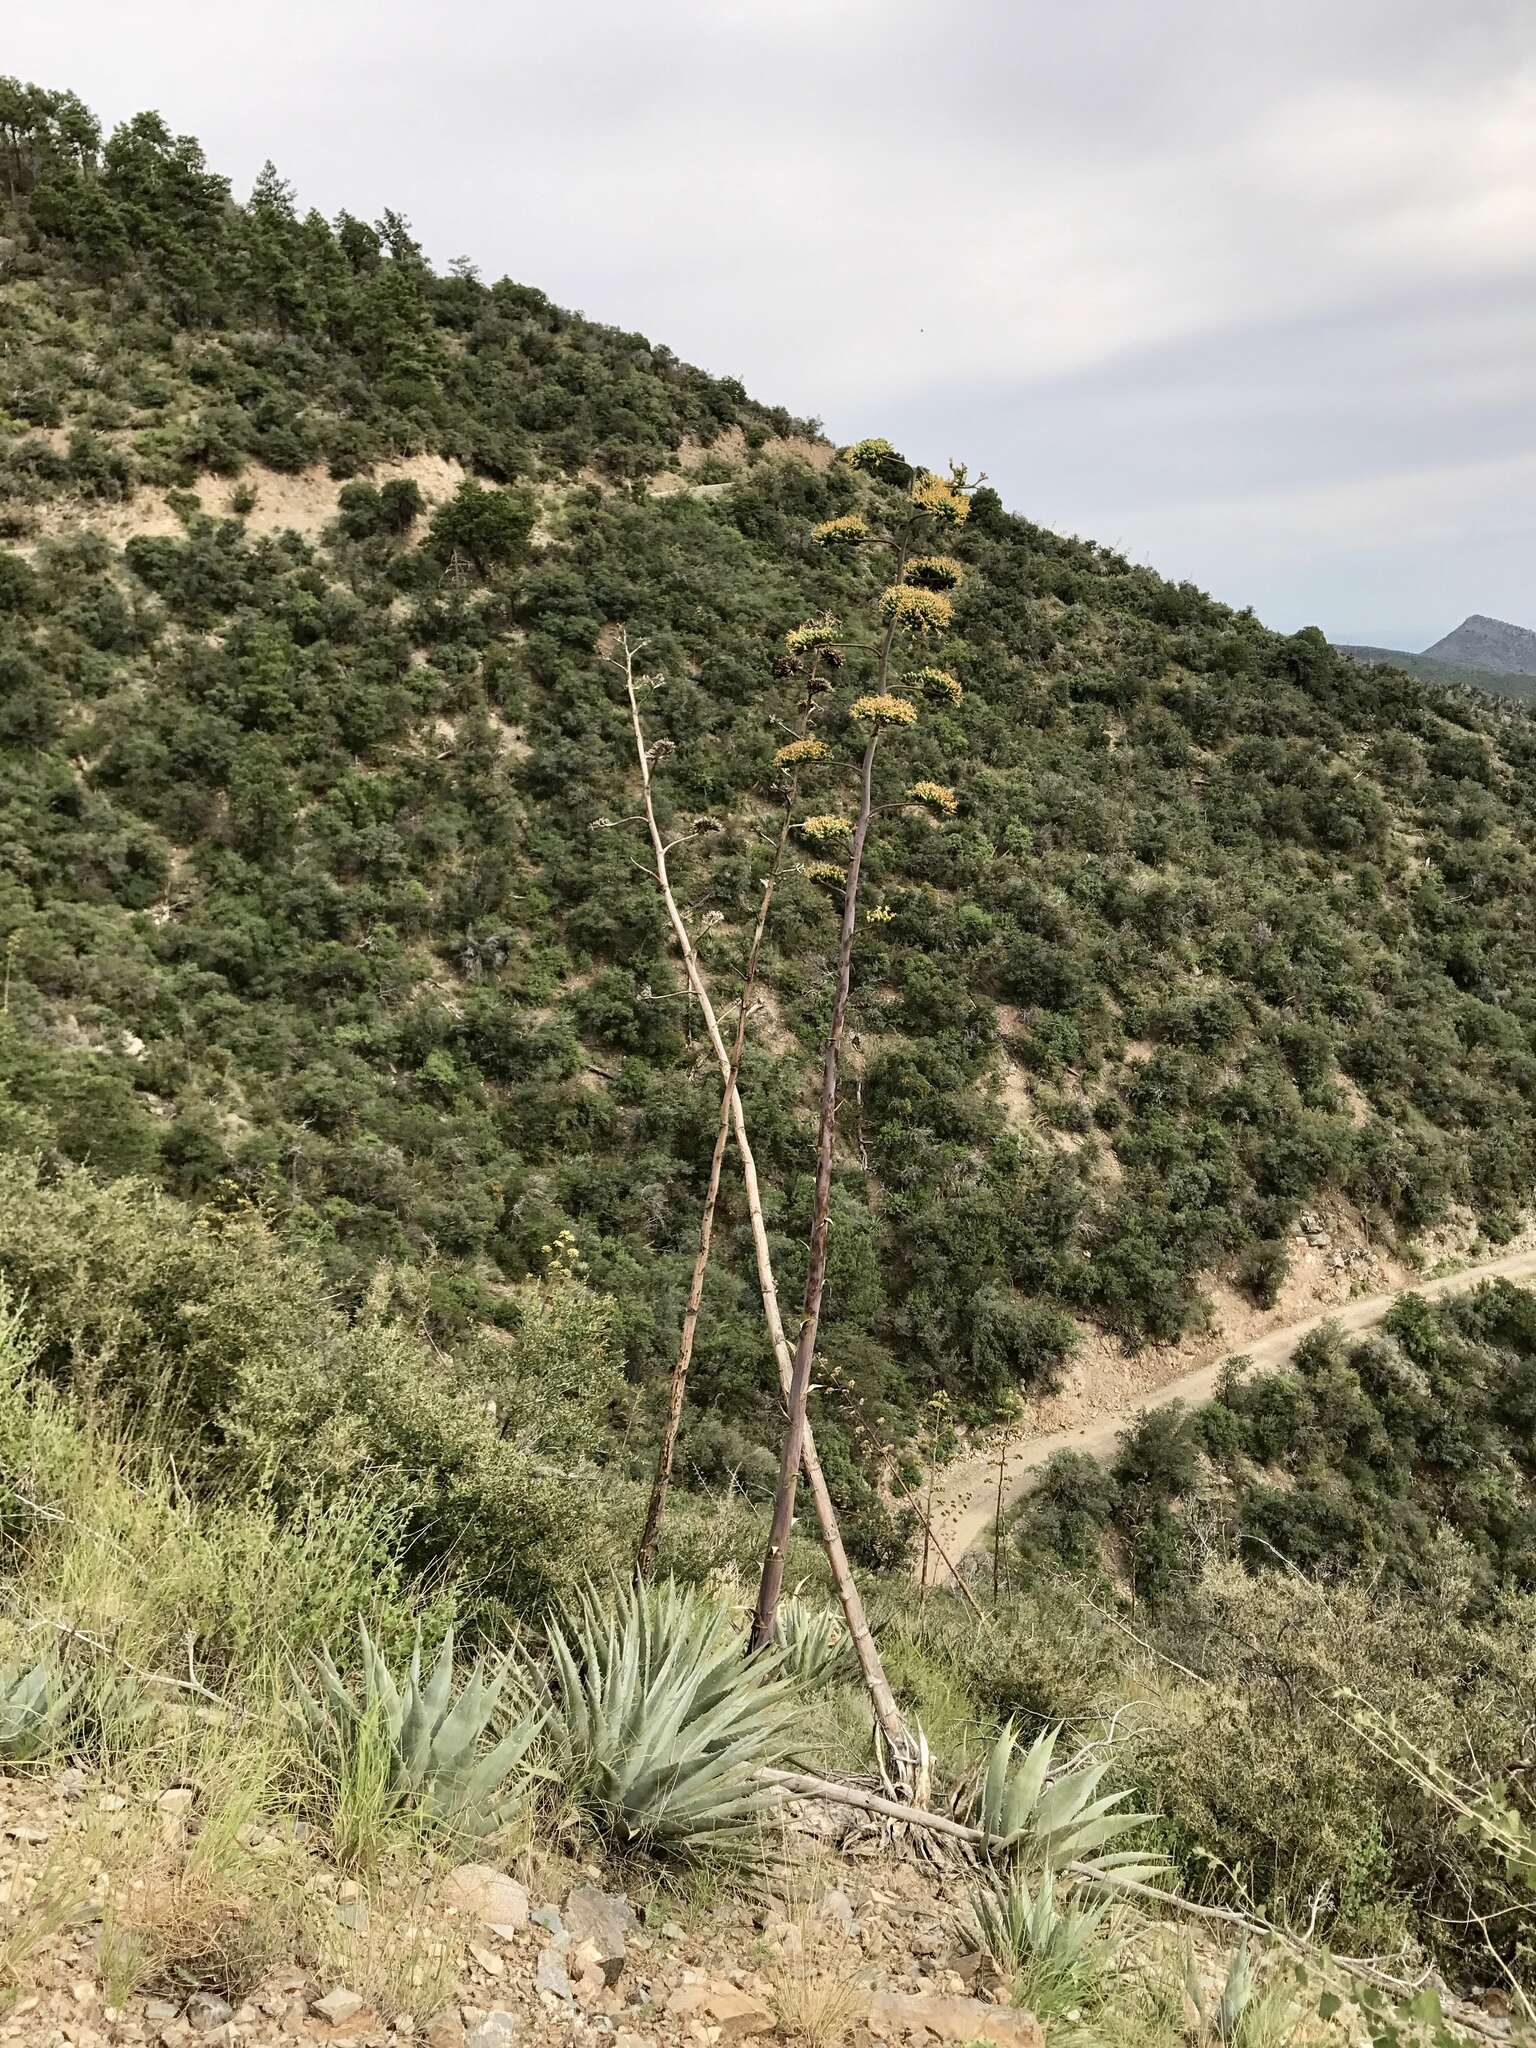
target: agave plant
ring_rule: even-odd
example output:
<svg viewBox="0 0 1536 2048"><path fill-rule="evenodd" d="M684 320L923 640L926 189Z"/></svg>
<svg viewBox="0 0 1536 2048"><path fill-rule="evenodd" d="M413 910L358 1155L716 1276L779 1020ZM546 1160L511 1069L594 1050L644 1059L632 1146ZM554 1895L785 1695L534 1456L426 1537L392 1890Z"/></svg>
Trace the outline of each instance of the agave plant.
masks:
<svg viewBox="0 0 1536 2048"><path fill-rule="evenodd" d="M1085 2006L1113 1959L1118 1945L1107 1935L1104 1924L1110 1912L1109 1900L1090 1905L1058 1902L1053 1873L1046 1868L1033 1892L1023 1874L993 1878L971 1900L974 1938L1013 1985L1016 2000L1043 2016Z"/></svg>
<svg viewBox="0 0 1536 2048"><path fill-rule="evenodd" d="M568 1790L598 1828L619 1843L686 1860L715 1855L738 1860L751 1856L759 1840L758 1817L768 1796L755 1781L756 1770L786 1754L795 1692L776 1651L744 1663L737 1629L726 1612L668 1582L658 1586L626 1586L606 1595L587 1587L548 1632L558 1698L554 1734L563 1755Z"/></svg>
<svg viewBox="0 0 1536 2048"><path fill-rule="evenodd" d="M806 1690L816 1691L854 1672L849 1635L841 1617L825 1609L815 1607L795 1594L782 1601L778 1614L776 1638L785 1675Z"/></svg>
<svg viewBox="0 0 1536 2048"><path fill-rule="evenodd" d="M533 1703L524 1669L511 1654L494 1664L478 1659L455 1698L452 1628L446 1631L429 1675L422 1677L423 1650L419 1634L404 1681L397 1682L361 1620L362 1696L358 1699L342 1678L327 1649L318 1658L319 1698L299 1681L297 1705L313 1750L340 1776L352 1771L360 1746L380 1741L387 1757L387 1794L394 1807L411 1807L471 1838L484 1837L507 1823L516 1802L505 1790L538 1736L546 1715ZM520 1711L501 1731L503 1699L510 1693Z"/></svg>
<svg viewBox="0 0 1536 2048"><path fill-rule="evenodd" d="M0 1761L7 1763L31 1762L54 1751L62 1740L74 1688L64 1683L55 1666L44 1659L27 1672L11 1667L0 1669Z"/></svg>
<svg viewBox="0 0 1536 2048"><path fill-rule="evenodd" d="M1020 1755L1016 1729L1011 1722L1000 1733L975 1796L971 1818L989 1837L989 1854L1005 1864L1031 1865L1053 1873L1071 1862L1100 1882L1148 1882L1166 1869L1163 1860L1136 1849L1108 1850L1108 1845L1149 1822L1153 1816L1116 1810L1129 1795L1125 1790L1096 1797L1108 1763L1088 1765L1049 1776L1060 1728L1047 1729Z"/></svg>

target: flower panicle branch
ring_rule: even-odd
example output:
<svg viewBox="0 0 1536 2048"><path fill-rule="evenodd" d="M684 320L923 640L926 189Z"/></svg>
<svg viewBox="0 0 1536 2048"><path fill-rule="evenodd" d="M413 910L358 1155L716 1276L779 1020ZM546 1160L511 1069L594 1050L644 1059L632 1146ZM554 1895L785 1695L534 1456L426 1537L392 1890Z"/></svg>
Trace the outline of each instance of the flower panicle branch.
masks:
<svg viewBox="0 0 1536 2048"><path fill-rule="evenodd" d="M888 692L861 695L849 706L849 717L855 721L881 728L911 727L916 724L918 716L916 707L907 699Z"/></svg>
<svg viewBox="0 0 1536 2048"><path fill-rule="evenodd" d="M952 600L942 592L900 583L888 586L880 595L880 611L888 623L917 637L934 635L947 631L953 621L954 609Z"/></svg>

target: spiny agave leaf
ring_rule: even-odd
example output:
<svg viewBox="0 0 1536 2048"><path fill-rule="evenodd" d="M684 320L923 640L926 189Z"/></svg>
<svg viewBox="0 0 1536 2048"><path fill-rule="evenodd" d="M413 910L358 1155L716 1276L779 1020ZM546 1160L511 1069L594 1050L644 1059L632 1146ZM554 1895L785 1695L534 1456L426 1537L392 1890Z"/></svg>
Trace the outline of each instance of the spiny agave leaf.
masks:
<svg viewBox="0 0 1536 2048"><path fill-rule="evenodd" d="M424 1687L420 1686L416 1659L413 1659L412 1680L418 1686L425 1711L434 1736L438 1733L452 1698L453 1677L454 1632L451 1624L445 1631L433 1672Z"/></svg>
<svg viewBox="0 0 1536 2048"><path fill-rule="evenodd" d="M1220 2042L1229 2043L1234 2040L1242 2014L1252 1995L1253 1983L1252 1961L1248 1944L1245 1940L1235 1952L1228 1970L1215 2020L1215 2031Z"/></svg>
<svg viewBox="0 0 1536 2048"><path fill-rule="evenodd" d="M1117 1851L1105 1856L1085 1860L1079 1857L1071 1858L1072 1863L1085 1865L1081 1873L1082 1882L1111 1890L1117 1885L1152 1885L1170 1877L1171 1867L1166 1859L1159 1857L1147 1857L1136 1851Z"/></svg>
<svg viewBox="0 0 1536 2048"><path fill-rule="evenodd" d="M1042 1837L1049 1850L1051 1863L1058 1868L1067 1861L1080 1860L1111 1841L1116 1840L1144 1824L1150 1815L1113 1813L1101 1816L1080 1826L1075 1823L1056 1833Z"/></svg>
<svg viewBox="0 0 1536 2048"><path fill-rule="evenodd" d="M1010 1840L1029 1824L1047 1774L1059 1731L1054 1729L1043 1730L1016 1765L1017 1731L1011 1721L1001 1732L993 1749L976 1807L976 1820L990 1835Z"/></svg>
<svg viewBox="0 0 1536 2048"><path fill-rule="evenodd" d="M64 1681L56 1666L45 1660L26 1671L0 1670L0 1760L25 1763L41 1756L62 1742L69 1707L77 1687Z"/></svg>
<svg viewBox="0 0 1536 2048"><path fill-rule="evenodd" d="M342 1682L327 1651L316 1660L325 1689L333 1698L336 1711L327 1715L300 1682L298 1705L314 1747L340 1761L360 1742L365 1718L376 1725L391 1758L390 1790L397 1799L417 1801L422 1810L452 1822L458 1832L478 1837L492 1831L510 1802L498 1796L531 1747L542 1717L530 1716L492 1741L492 1725L514 1668L510 1653L492 1677L478 1661L455 1699L452 1630L446 1631L428 1676L422 1678L423 1652L419 1635L402 1685L397 1683L366 1629L360 1624L364 1675L361 1707Z"/></svg>
<svg viewBox="0 0 1536 2048"><path fill-rule="evenodd" d="M1041 1835L1054 1834L1081 1816L1108 1767L1106 1762L1065 1774L1048 1786L1032 1804L1033 1831ZM1129 1796L1123 1792L1118 1798Z"/></svg>
<svg viewBox="0 0 1536 2048"><path fill-rule="evenodd" d="M556 1726L570 1781L597 1824L619 1840L682 1856L747 1853L764 1794L754 1781L755 1767L786 1751L794 1688L781 1674L780 1659L743 1662L728 1615L668 1582L657 1588L618 1587L606 1601L591 1587L584 1588L549 1634L557 1692Z"/></svg>
<svg viewBox="0 0 1536 2048"><path fill-rule="evenodd" d="M1000 1732L990 1754L986 1773L979 1792L978 1809L981 1825L991 1832L1001 1832L1000 1823L1004 1812L1003 1803L1015 1741L1014 1725L1010 1721Z"/></svg>

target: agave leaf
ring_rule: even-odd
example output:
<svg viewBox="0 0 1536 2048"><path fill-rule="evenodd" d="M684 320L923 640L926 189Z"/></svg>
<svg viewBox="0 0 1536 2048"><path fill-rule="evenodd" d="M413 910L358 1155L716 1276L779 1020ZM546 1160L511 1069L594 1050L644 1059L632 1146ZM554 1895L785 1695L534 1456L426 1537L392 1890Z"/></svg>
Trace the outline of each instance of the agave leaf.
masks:
<svg viewBox="0 0 1536 2048"><path fill-rule="evenodd" d="M979 1796L978 1813L982 1825L989 1833L1002 1834L1005 1810L1004 1802L1010 1765L1016 1741L1014 1724L1010 1721L1001 1730L993 1746Z"/></svg>
<svg viewBox="0 0 1536 2048"><path fill-rule="evenodd" d="M1059 1729L1044 1729L1030 1746L1017 1770L1011 1777L1005 1800L1005 1833L1014 1834L1029 1824L1037 1808L1059 1734Z"/></svg>
<svg viewBox="0 0 1536 2048"><path fill-rule="evenodd" d="M1106 1762L1065 1774L1048 1786L1032 1804L1032 1830L1041 1835L1055 1834L1082 1816L1108 1767Z"/></svg>

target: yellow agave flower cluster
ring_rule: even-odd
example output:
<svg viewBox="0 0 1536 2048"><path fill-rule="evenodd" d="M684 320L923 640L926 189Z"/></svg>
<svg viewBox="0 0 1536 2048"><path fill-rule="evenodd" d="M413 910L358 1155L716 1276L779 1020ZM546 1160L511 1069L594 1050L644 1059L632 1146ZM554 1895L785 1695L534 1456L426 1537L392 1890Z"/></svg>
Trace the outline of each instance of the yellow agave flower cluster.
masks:
<svg viewBox="0 0 1536 2048"><path fill-rule="evenodd" d="M953 590L962 582L965 572L964 565L954 557L946 555L915 556L907 564L904 577L907 583L933 591Z"/></svg>
<svg viewBox="0 0 1536 2048"><path fill-rule="evenodd" d="M885 727L911 726L917 722L917 710L909 701L889 693L862 695L850 705L850 718Z"/></svg>
<svg viewBox="0 0 1536 2048"><path fill-rule="evenodd" d="M807 879L820 884L841 887L846 881L846 874L842 865L833 861L813 860L805 863L802 871Z"/></svg>
<svg viewBox="0 0 1536 2048"><path fill-rule="evenodd" d="M958 797L953 789L929 780L921 780L910 787L906 793L908 798L925 804L944 816L954 816L958 808Z"/></svg>
<svg viewBox="0 0 1536 2048"><path fill-rule="evenodd" d="M913 501L932 516L948 524L961 525L968 518L970 507L969 499L953 482L928 471L919 472L913 487Z"/></svg>
<svg viewBox="0 0 1536 2048"><path fill-rule="evenodd" d="M935 666L927 666L906 673L903 679L906 685L932 702L957 706L962 701L963 691L959 680L951 671Z"/></svg>
<svg viewBox="0 0 1536 2048"><path fill-rule="evenodd" d="M865 913L864 922L868 924L882 925L891 923L895 915L887 905L878 905L870 909Z"/></svg>
<svg viewBox="0 0 1536 2048"><path fill-rule="evenodd" d="M871 538L871 530L867 521L857 514L850 513L829 519L812 528L811 539L822 546L856 546Z"/></svg>
<svg viewBox="0 0 1536 2048"><path fill-rule="evenodd" d="M892 445L885 437L870 437L844 448L841 452L841 460L850 466L864 471L875 470L896 455Z"/></svg>
<svg viewBox="0 0 1536 2048"><path fill-rule="evenodd" d="M917 588L906 583L886 587L880 598L880 611L889 620L894 620L898 627L916 635L932 635L945 631L953 621L953 603L943 592Z"/></svg>
<svg viewBox="0 0 1536 2048"><path fill-rule="evenodd" d="M789 743L777 750L774 756L775 767L785 769L824 758L828 750L821 740L813 736L807 736Z"/></svg>
<svg viewBox="0 0 1536 2048"><path fill-rule="evenodd" d="M791 654L799 655L831 647L839 636L841 629L839 620L830 613L824 613L807 621L788 632L785 637L785 646Z"/></svg>
<svg viewBox="0 0 1536 2048"><path fill-rule="evenodd" d="M802 819L798 828L802 836L813 843L818 844L850 836L853 829L852 819L840 814L820 814Z"/></svg>

